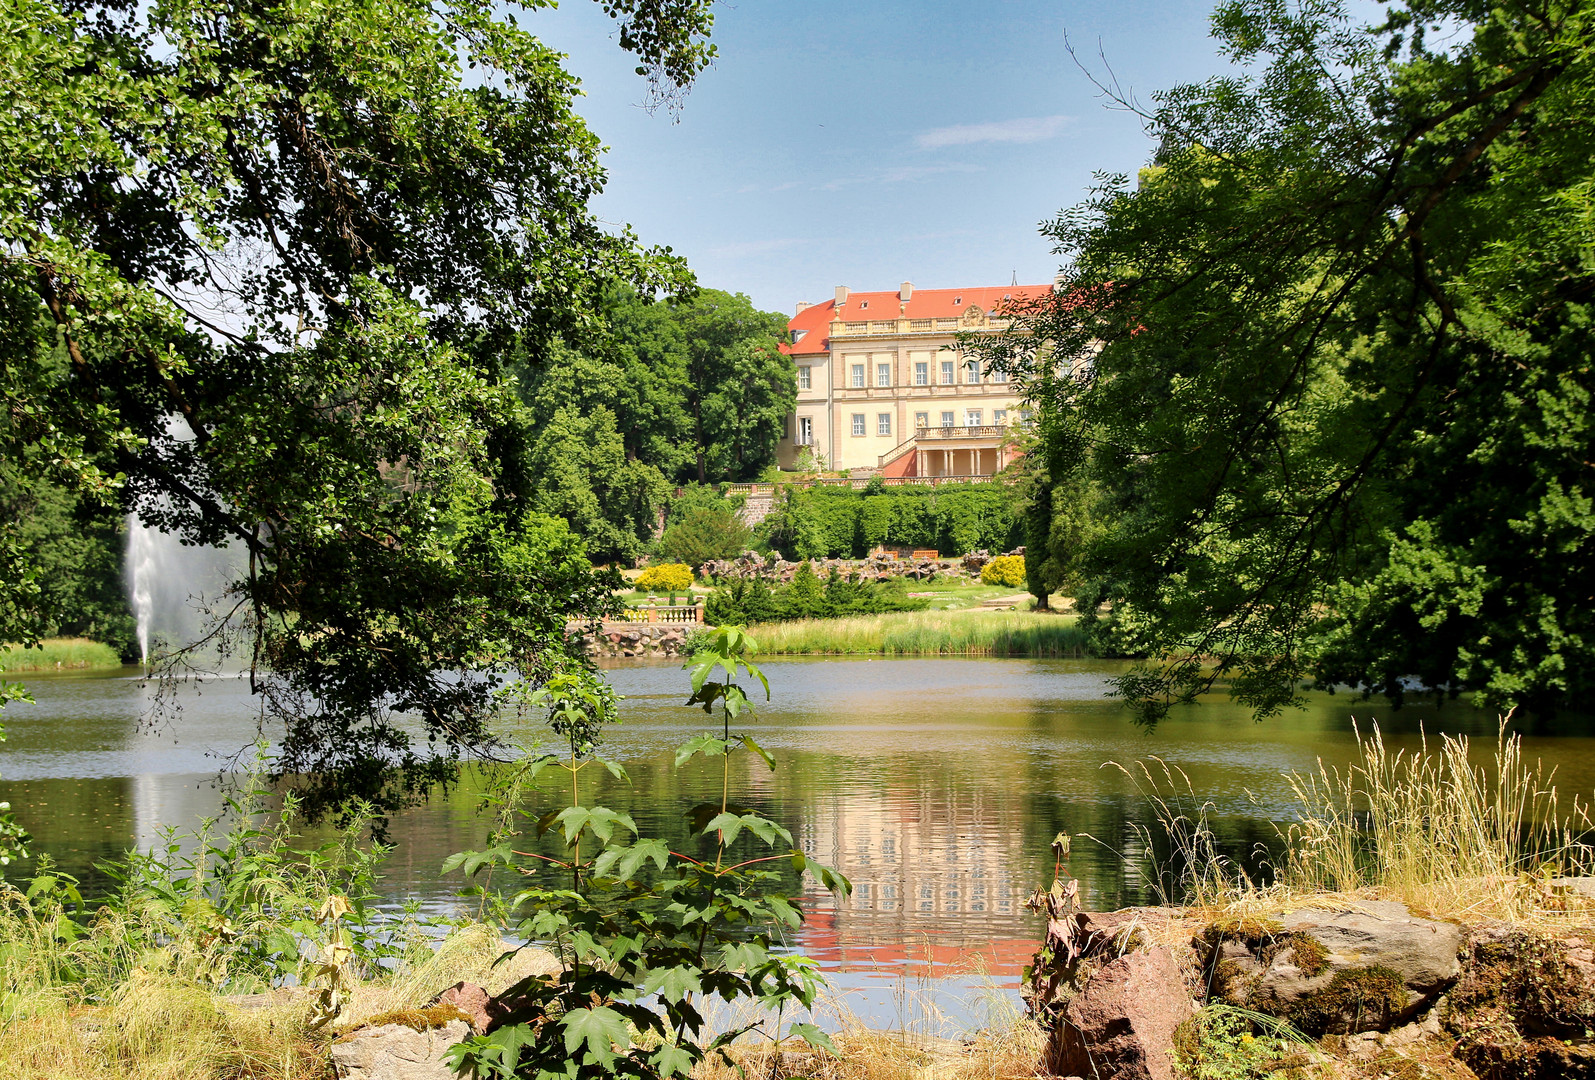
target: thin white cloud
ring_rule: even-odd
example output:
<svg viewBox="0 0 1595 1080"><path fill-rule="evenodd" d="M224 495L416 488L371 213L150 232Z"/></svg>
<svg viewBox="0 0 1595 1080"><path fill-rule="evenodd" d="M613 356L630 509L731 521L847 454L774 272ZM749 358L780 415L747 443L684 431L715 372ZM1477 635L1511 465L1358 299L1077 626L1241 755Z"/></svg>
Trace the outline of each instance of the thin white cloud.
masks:
<svg viewBox="0 0 1595 1080"><path fill-rule="evenodd" d="M936 149L985 143L1026 143L1042 141L1056 137L1072 122L1072 118L1064 114L1045 117L1021 118L977 124L957 125L933 129L923 132L916 137L916 144L923 149Z"/></svg>
<svg viewBox="0 0 1595 1080"><path fill-rule="evenodd" d="M938 165L918 166L898 166L879 170L860 176L838 178L817 186L817 190L834 191L852 185L863 184L910 183L926 180L934 176L952 173L972 173L984 171L982 166L966 163L950 163Z"/></svg>

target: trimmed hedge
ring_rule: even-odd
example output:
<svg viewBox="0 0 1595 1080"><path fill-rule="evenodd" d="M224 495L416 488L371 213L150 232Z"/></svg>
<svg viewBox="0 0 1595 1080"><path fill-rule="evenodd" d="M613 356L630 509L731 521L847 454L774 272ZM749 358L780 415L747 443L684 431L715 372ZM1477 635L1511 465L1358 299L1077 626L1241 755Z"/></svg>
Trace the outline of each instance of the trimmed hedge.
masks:
<svg viewBox="0 0 1595 1080"><path fill-rule="evenodd" d="M791 560L833 557L861 558L878 546L932 548L950 557L977 550L1008 550L1022 542L1020 523L1013 510L1013 489L1002 483L972 483L940 486L872 486L861 491L835 487L789 488L760 527L769 546Z"/></svg>

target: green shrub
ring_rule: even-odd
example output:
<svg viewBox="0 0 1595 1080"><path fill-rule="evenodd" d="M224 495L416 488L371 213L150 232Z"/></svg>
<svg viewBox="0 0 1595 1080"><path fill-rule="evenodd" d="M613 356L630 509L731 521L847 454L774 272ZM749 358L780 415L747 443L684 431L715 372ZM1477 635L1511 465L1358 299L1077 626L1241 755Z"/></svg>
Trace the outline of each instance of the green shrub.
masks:
<svg viewBox="0 0 1595 1080"><path fill-rule="evenodd" d="M695 580L692 570L688 565L681 563L664 563L651 566L644 570L635 582L637 589L651 591L662 590L674 592L688 590Z"/></svg>
<svg viewBox="0 0 1595 1080"><path fill-rule="evenodd" d="M999 556L992 559L982 567L980 578L983 584L1016 588L1025 587L1026 581L1025 556Z"/></svg>

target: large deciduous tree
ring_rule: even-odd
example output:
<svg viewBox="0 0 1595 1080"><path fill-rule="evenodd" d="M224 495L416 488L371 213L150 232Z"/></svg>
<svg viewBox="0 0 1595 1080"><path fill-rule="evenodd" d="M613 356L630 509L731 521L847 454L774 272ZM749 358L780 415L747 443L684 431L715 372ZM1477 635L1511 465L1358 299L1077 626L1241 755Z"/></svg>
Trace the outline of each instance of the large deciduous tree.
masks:
<svg viewBox="0 0 1595 1080"><path fill-rule="evenodd" d="M781 314L756 310L746 296L705 288L689 296L656 302L635 294L618 296L611 310L617 345L653 374L653 379L674 394L675 401L662 415L672 430L683 430L688 458L682 470L698 482L750 479L774 462L777 443L796 402L796 372L790 358L778 351L788 321Z"/></svg>
<svg viewBox="0 0 1595 1080"><path fill-rule="evenodd" d="M423 777L460 750L484 745L503 680L545 666L564 649L566 620L599 612L609 596L565 526L537 514L525 463L530 424L500 369L513 350L539 363L555 335L575 341L591 330L606 289L679 290L691 285L681 261L600 224L586 206L604 182L597 140L571 108L577 84L556 55L499 6L474 0L314 0L286 5L266 0L107 0L65 5L9 0L0 5L0 379L9 416L0 457L65 484L79 498L130 511L191 542L235 544L248 570L230 598L267 719L282 724L280 769L318 776L328 792L375 792L392 765ZM710 59L708 1L604 0L659 96L682 92ZM0 534L0 614L11 637L35 632L38 591L29 552ZM417 747L394 715L416 716L433 748Z"/></svg>
<svg viewBox="0 0 1595 1080"><path fill-rule="evenodd" d="M1571 0L1408 0L1388 5L1381 26L1361 27L1336 0L1236 0L1217 9L1212 29L1239 72L1162 93L1144 117L1160 148L1135 188L1126 176L1105 176L1088 199L1043 227L1069 261L1061 289L1026 312L996 351L1016 370L1035 372L1038 342L1058 356L1095 356L1071 377L1037 379L1032 387L1053 417L1052 459L1096 476L1112 521L1087 560L1125 641L1160 658L1120 681L1148 723L1221 678L1263 715L1291 701L1304 676L1400 698L1415 686L1438 692L1474 691L1490 707L1550 709L1586 701L1595 686L1595 454L1591 326L1595 264L1595 28L1589 8Z"/></svg>

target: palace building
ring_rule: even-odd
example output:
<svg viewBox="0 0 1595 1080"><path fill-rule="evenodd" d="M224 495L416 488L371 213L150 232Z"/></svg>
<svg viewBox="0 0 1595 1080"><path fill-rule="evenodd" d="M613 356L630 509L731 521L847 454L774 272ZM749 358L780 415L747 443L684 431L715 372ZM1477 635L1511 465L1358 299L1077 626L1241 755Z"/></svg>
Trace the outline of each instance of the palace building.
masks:
<svg viewBox="0 0 1595 1080"><path fill-rule="evenodd" d="M1007 322L998 315L1005 303L1045 295L1052 285L917 290L907 281L895 292L854 292L838 286L833 300L820 304L800 303L789 325L789 343L782 346L797 366L797 403L779 450L779 464L789 469L808 448L832 469L877 470L883 477L988 477L1007 464L1009 428L1019 421L1022 399L1003 373L983 371L977 359L964 356L954 342L957 333L1001 331Z"/></svg>

